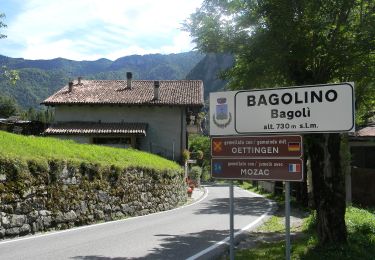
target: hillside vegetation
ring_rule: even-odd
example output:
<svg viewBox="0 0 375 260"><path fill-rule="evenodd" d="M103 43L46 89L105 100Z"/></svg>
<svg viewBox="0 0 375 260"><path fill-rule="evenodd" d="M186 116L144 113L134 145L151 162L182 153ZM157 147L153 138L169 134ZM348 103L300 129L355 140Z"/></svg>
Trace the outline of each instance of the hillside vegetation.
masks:
<svg viewBox="0 0 375 260"><path fill-rule="evenodd" d="M303 217L302 222L296 221L291 220L291 231L294 235L291 242L291 259L317 260L324 259L338 259L342 260L359 259L363 260L368 259L374 259L375 251L375 208L363 208L356 206L347 206L345 216L346 229L348 234L348 243L342 244L329 243L323 244L319 244L316 228L317 223L316 218L316 211L308 211L292 200L292 215L296 217L295 220ZM268 198L277 201L279 207L275 215L258 228L256 232L249 237L250 244L240 246L241 249L236 251L235 259L285 259L285 225L284 206L285 202L283 197L273 195L262 191L248 182L243 182L240 186L245 189L265 195ZM254 239L254 234L259 235L262 239Z"/></svg>
<svg viewBox="0 0 375 260"><path fill-rule="evenodd" d="M204 98L208 100L209 93L219 91L223 91L227 81L221 79L220 75L227 70L232 67L234 63L234 59L233 55L229 54L223 54L209 53L190 71L186 77L186 79L191 80L202 80L204 84Z"/></svg>
<svg viewBox="0 0 375 260"><path fill-rule="evenodd" d="M103 166L110 166L112 165L123 168L144 168L153 169L158 171L171 170L175 170L179 171L182 168L177 164L156 155L151 154L132 149L123 149L101 146L75 143L74 141L43 137L23 136L0 131L0 157L9 158L21 160L26 162L31 161L36 161L39 163L47 164L48 161L52 160L67 161L79 163L85 162L91 164L97 164Z"/></svg>
<svg viewBox="0 0 375 260"><path fill-rule="evenodd" d="M14 69L19 72L20 78L14 87L4 78L0 77L0 95L6 95L14 98L21 107L25 109L30 107L37 108L43 100L67 84L69 80L74 79L80 76L86 79L111 80L125 80L127 71L133 72L133 78L137 79L152 80L156 79L171 80L180 80L185 78L186 76L205 55L195 52L187 52L185 53L162 55L163 54L134 55L123 57L113 61L105 59L101 59L94 61L76 61L60 58L48 60L28 60L20 58L12 58L0 55L0 67L5 66L9 69Z"/></svg>
<svg viewBox="0 0 375 260"><path fill-rule="evenodd" d="M183 53L164 55L160 54L138 55L133 55L120 58L114 61L105 59L101 59L94 61L76 61L59 58L48 60L28 60L20 58L12 58L0 55L0 67L5 66L10 69L14 69L19 72L20 80L19 79L13 87L5 78L0 78L0 95L10 96L15 99L19 106L24 109L33 108L39 108L39 104L46 98L54 93L68 83L69 80L74 79L80 76L86 79L109 80L125 80L127 71L133 72L133 79L153 80L157 79L170 80L202 80L204 84L204 96L206 100L210 92L222 91L227 82L219 78L220 74L233 66L234 62L233 56L229 54L220 54L210 53L205 55L195 51Z"/></svg>

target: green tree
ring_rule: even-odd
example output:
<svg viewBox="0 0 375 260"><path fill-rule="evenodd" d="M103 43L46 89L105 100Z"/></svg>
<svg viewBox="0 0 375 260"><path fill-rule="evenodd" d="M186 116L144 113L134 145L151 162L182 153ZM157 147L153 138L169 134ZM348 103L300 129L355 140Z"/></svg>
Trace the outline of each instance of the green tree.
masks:
<svg viewBox="0 0 375 260"><path fill-rule="evenodd" d="M8 79L11 84L14 85L16 84L17 80L19 80L19 75L18 71L14 70L9 70L6 66L2 66L0 70L0 74L7 79ZM0 13L0 29L7 27L7 25L1 21L5 18L5 14L4 13ZM0 34L0 39L8 37L5 34L1 33Z"/></svg>
<svg viewBox="0 0 375 260"><path fill-rule="evenodd" d="M223 74L224 78L229 80L229 89L250 89L267 87L315 84L334 82L352 81L356 83L358 107L362 100L368 100L367 95L374 88L375 34L375 2L360 0L331 0L321 1L299 0L205 0L202 5L185 23L184 28L191 33L198 49L204 52L228 52L235 55L235 66ZM317 230L320 243L345 243L347 239L345 223L345 193L344 176L341 166L340 149L342 134L316 134L309 137L307 149L312 161L312 167L314 198L317 210ZM373 95L370 99L375 100Z"/></svg>
<svg viewBox="0 0 375 260"><path fill-rule="evenodd" d="M26 113L26 118L31 121L35 121L37 118L37 114L34 108L33 109L32 107L28 109Z"/></svg>
<svg viewBox="0 0 375 260"><path fill-rule="evenodd" d="M210 169L211 150L210 143L210 138L206 136L198 135L192 135L190 136L189 137L189 151L190 149L192 156L193 154L193 158L197 160L197 165L199 165L202 169L202 179L203 181L207 181L211 178Z"/></svg>
<svg viewBox="0 0 375 260"><path fill-rule="evenodd" d="M363 88L357 88L356 99L356 123L359 125L365 125L369 124L371 120L374 120L375 112L375 82L372 82L367 84L363 84Z"/></svg>
<svg viewBox="0 0 375 260"><path fill-rule="evenodd" d="M0 29L3 28L7 27L7 25L2 22L1 19L5 18L5 14L4 13L0 13ZM5 35L1 33L0 34L0 39L5 38L6 38L6 35Z"/></svg>
<svg viewBox="0 0 375 260"><path fill-rule="evenodd" d="M9 97L5 96L0 96L0 117L3 118L7 118L13 115L16 115L19 110L18 106L15 100Z"/></svg>
<svg viewBox="0 0 375 260"><path fill-rule="evenodd" d="M193 159L197 159L198 165L202 167L203 167L210 164L211 153L210 144L210 138L206 136L198 135L193 135L189 136L189 151L191 152L192 156Z"/></svg>

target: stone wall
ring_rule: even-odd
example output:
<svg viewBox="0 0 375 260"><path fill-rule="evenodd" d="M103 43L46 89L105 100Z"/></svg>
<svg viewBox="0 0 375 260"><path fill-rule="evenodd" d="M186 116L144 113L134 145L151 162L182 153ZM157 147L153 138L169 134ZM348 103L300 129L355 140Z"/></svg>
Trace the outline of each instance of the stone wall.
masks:
<svg viewBox="0 0 375 260"><path fill-rule="evenodd" d="M115 167L104 167L97 165L73 162L49 161L48 164L35 161L26 162L13 159L0 158L0 238L20 236L43 231L67 229L76 226L86 225L102 221L109 221L134 216L138 216L174 208L186 202L187 197L185 184L183 178L182 172L164 171L158 171L147 169L122 169Z"/></svg>

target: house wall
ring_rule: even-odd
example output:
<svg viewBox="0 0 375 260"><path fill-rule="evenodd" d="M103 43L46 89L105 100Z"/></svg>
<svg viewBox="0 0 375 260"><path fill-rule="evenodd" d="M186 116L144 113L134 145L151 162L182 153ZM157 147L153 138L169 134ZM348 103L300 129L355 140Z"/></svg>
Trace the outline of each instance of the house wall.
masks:
<svg viewBox="0 0 375 260"><path fill-rule="evenodd" d="M69 140L74 140L75 142L84 144L85 143L90 143L91 141L91 137L87 136L70 135L56 135L53 137L56 137L60 139Z"/></svg>
<svg viewBox="0 0 375 260"><path fill-rule="evenodd" d="M375 198L374 194L375 186L375 168L351 168L351 180L352 198L352 202L359 205L363 206L374 207L375 205Z"/></svg>
<svg viewBox="0 0 375 260"><path fill-rule="evenodd" d="M97 106L74 106L61 105L55 107L55 122L62 122L76 121L87 122L132 122L147 123L148 125L146 136L139 139L140 149L146 151L158 154L164 157L177 160L181 159L181 152L186 146L186 116L185 107L157 106ZM90 143L90 137L68 136L61 136L59 137L73 139L81 143Z"/></svg>
<svg viewBox="0 0 375 260"><path fill-rule="evenodd" d="M374 193L375 187L375 160L374 162L375 154L375 138L371 137L366 137L368 138L363 138L357 141L353 138L350 143L350 148L352 157L351 160L351 172L348 181L350 181L350 190L347 189L347 193L351 193L351 202L364 206L375 207L375 197Z"/></svg>

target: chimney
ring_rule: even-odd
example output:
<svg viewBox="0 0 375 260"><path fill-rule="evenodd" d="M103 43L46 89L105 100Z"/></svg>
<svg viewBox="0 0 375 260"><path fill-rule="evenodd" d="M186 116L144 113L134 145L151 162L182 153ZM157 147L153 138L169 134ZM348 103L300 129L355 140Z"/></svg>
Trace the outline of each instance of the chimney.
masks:
<svg viewBox="0 0 375 260"><path fill-rule="evenodd" d="M69 92L72 92L73 88L73 81L69 81Z"/></svg>
<svg viewBox="0 0 375 260"><path fill-rule="evenodd" d="M131 83L132 77L132 73L131 72L127 72L126 74L127 78L127 87L128 89L132 89Z"/></svg>
<svg viewBox="0 0 375 260"><path fill-rule="evenodd" d="M79 85L83 84L81 83L82 77L78 77L78 85Z"/></svg>
<svg viewBox="0 0 375 260"><path fill-rule="evenodd" d="M160 85L159 81L154 81L154 100L159 100L159 93L160 95L159 91L159 87Z"/></svg>

